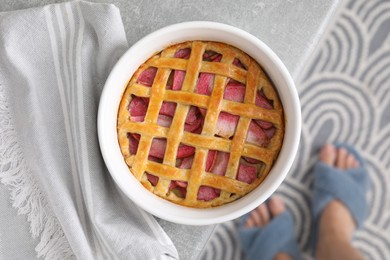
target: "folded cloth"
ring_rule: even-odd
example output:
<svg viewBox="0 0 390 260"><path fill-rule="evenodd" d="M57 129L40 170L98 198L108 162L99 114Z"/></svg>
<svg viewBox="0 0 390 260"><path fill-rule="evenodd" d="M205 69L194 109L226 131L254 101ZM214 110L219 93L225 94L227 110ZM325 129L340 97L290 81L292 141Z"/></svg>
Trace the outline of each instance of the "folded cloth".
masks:
<svg viewBox="0 0 390 260"><path fill-rule="evenodd" d="M367 208L366 193L368 189L369 180L364 160L352 146L345 144L336 144L335 147L339 148L343 147L357 159L359 163L359 167L346 170L341 170L326 164L319 160L314 167L314 191L312 203L313 227L311 237L311 243L313 251L315 250L317 242L319 223L320 216L323 210L331 201L336 199L342 202L348 209L355 221L357 227L361 227L367 213Z"/></svg>
<svg viewBox="0 0 390 260"><path fill-rule="evenodd" d="M240 222L238 230L240 242L243 250L248 260L258 260L256 259L272 260L276 254L282 252L287 254L295 260L303 259L302 258L295 236L294 226L294 222L290 212L286 211L271 220L272 221L265 226L260 228L258 227L247 228L244 225L250 213L247 214L240 218Z"/></svg>
<svg viewBox="0 0 390 260"><path fill-rule="evenodd" d="M96 122L98 104L103 85L113 65L128 47L119 11L115 6L77 1L12 12L0 12L0 180L10 188L13 203L20 213L27 214L33 237L39 237L36 255L51 259L62 259L74 256L80 259L141 259L178 258L177 251L171 241L153 217L139 209L118 190L106 169L100 153L97 137ZM7 237L8 243L17 243L17 237ZM7 225L7 219L0 219L0 225Z"/></svg>

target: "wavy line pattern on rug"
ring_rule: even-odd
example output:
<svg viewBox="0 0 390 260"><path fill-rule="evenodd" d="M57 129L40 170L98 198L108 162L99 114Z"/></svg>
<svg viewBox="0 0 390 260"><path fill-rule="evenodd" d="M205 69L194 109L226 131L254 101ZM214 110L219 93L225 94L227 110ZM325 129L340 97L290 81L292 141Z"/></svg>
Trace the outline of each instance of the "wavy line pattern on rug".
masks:
<svg viewBox="0 0 390 260"><path fill-rule="evenodd" d="M316 161L319 149L326 142L346 142L354 145L366 160L371 182L371 186L367 198L369 202L369 214L362 228L355 233L353 243L369 259L390 259L390 188L390 146L390 1L370 0L351 0L343 7L326 33L308 64L297 81L297 86L301 100L303 123L300 146L297 157L288 177L276 192L284 198L287 207L293 214L295 221L295 228L299 244L303 250L305 259L312 259L309 246L310 229L312 221L310 211L312 176L312 167ZM244 255L241 250L237 236L235 220L219 225L205 250L202 259L243 259Z"/></svg>

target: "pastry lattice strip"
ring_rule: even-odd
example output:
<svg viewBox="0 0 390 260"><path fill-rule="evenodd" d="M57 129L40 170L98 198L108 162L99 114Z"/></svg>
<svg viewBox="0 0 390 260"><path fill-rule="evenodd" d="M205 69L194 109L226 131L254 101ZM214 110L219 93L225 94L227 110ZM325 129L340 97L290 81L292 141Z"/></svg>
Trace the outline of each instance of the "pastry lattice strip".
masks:
<svg viewBox="0 0 390 260"><path fill-rule="evenodd" d="M267 174L279 148L283 133L283 122L282 109L272 85L267 79L265 74L257 64L243 53L237 53L217 43L192 42L174 46L165 50L159 55L150 59L145 66L134 75L127 88L120 106L118 121L118 136L122 152L135 177L140 180L145 180L145 171L159 177L158 184L154 187L146 182L146 186L160 196L166 197L171 180L188 181L187 194L184 200L171 194L168 198L186 206L211 206L220 204L246 194L261 182ZM277 129L267 149L245 142L249 125L252 119L261 119L271 122ZM239 161L242 156L250 157L261 161L266 165L260 175L253 183L249 184L236 180ZM205 164L208 150L216 150L230 153L227 172L224 177L205 172ZM214 136L218 116L221 111L241 116L232 140ZM200 135L184 131L184 125L190 105L207 109L204 127ZM144 122L130 122L127 108L131 100L131 95L150 98L149 107ZM235 102L223 99L226 82L228 78L244 83L246 87L245 99L243 103ZM180 142L196 148L192 169L180 169L175 166L177 151ZM163 101L178 103L170 129L157 125L157 119L160 108ZM193 92L200 72L206 72L215 74L214 86L210 97ZM153 138L166 138L167 142L164 160L162 164L147 160ZM166 86L171 69L187 71L181 91L167 90ZM202 185L208 186L222 190L220 197L209 201L197 201L198 188ZM157 73L151 88L136 83L138 75L149 66L158 68ZM266 96L273 100L274 110L265 109L255 105L255 99L260 83ZM130 155L128 150L129 144L126 134L130 133L137 133L141 135L137 155ZM223 59L219 62L212 62L202 61L203 54L206 49L222 54ZM177 50L191 47L191 54L188 60L173 57ZM232 64L236 57L246 65L248 72Z"/></svg>

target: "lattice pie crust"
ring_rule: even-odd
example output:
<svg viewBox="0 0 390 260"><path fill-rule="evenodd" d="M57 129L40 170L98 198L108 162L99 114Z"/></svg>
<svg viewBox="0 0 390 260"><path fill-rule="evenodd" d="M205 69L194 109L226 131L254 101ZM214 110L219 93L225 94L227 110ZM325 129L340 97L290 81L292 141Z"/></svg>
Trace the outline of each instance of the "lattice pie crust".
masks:
<svg viewBox="0 0 390 260"><path fill-rule="evenodd" d="M234 201L256 188L268 174L281 149L284 133L284 118L283 109L277 93L271 81L256 61L239 49L223 43L194 41L173 45L152 57L139 67L130 80L124 92L119 108L117 125L118 139L123 156L132 173L143 185L146 189L163 198L181 205L200 208L218 206Z"/></svg>

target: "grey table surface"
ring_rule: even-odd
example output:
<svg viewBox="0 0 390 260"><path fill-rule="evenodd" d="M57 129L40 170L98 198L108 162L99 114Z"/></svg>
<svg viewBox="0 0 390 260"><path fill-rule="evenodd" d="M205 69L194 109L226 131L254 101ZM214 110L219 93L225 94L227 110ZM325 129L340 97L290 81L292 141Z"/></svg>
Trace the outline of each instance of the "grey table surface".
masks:
<svg viewBox="0 0 390 260"><path fill-rule="evenodd" d="M130 46L147 34L167 25L185 21L192 21L197 20L222 22L242 29L254 35L271 47L284 63L294 78L298 76L301 68L311 54L322 34L329 19L333 14L339 4L339 0L237 0L233 1L225 0L216 1L194 0L139 1L111 0L91 0L94 2L115 4L120 10L128 41ZM5 247L11 247L20 248L19 255L3 256L7 259L33 259L36 255L34 251L37 240L31 238L25 216L17 216L16 210L11 207L8 192L4 186L0 184L0 196L1 204L9 207L0 209L0 217L10 221L10 226L19 226L18 230L9 230L5 227L0 227L0 247L3 253L7 251ZM195 227L175 224L159 219L160 224L170 237L176 246L181 259L197 259L208 240L214 229L215 225ZM41 6L46 4L64 2L63 0L0 0L0 11L9 11ZM19 234L20 240L16 243L7 243L6 234L11 232Z"/></svg>

